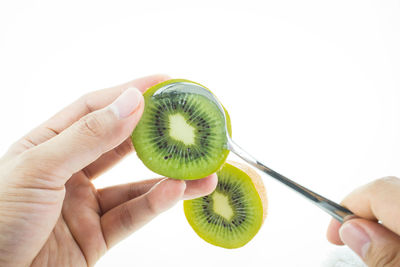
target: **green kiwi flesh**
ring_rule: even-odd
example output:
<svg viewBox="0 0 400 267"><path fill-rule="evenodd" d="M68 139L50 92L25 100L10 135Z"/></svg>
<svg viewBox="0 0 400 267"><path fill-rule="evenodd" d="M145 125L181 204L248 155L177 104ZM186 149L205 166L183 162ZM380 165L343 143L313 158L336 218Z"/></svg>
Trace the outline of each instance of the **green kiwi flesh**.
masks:
<svg viewBox="0 0 400 267"><path fill-rule="evenodd" d="M246 173L243 168L239 168L230 164L225 163L221 170L217 171L218 179L218 183L214 192L209 195L191 200L184 200L184 210L186 218L193 229L200 237L211 244L225 248L236 248L241 247L248 243L256 234L260 228L266 215L266 207L267 203L265 189L259 176L254 170L253 173Z"/></svg>
<svg viewBox="0 0 400 267"><path fill-rule="evenodd" d="M229 152L227 148L227 141L224 117L216 105L201 94L183 92L171 94L153 94L160 89L175 83L189 83L200 84L182 79L171 79L150 88L144 93L145 105L142 117L132 134L132 141L138 156L149 169L161 175L177 179L189 180L202 178L216 172L223 164ZM225 113L229 133L231 133L231 127L229 117L225 109Z"/></svg>

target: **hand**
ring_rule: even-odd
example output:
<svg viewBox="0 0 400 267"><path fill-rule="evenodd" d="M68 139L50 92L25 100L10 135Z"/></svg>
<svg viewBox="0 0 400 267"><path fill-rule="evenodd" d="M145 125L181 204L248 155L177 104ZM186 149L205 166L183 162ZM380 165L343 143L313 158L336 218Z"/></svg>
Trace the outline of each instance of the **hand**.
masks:
<svg viewBox="0 0 400 267"><path fill-rule="evenodd" d="M168 78L164 76L158 75L139 79L120 86L91 93L81 98L32 131L14 144L0 161L0 266L92 266L112 246L148 222L157 215L169 208L182 198L193 198L212 193L218 180L215 174L204 179L192 181L184 181L169 179L155 179L101 189L97 189L90 182L134 149L130 140L130 135L143 113L144 101L141 93L151 86ZM129 89L131 86L140 89Z"/></svg>
<svg viewBox="0 0 400 267"><path fill-rule="evenodd" d="M394 266L400 266L400 179L393 177L387 177L375 181L357 189L350 194L343 200L342 204L361 218L350 219L342 225L336 220L332 220L327 233L328 240L332 243L338 245L346 244L360 256L368 266L383 266L387 267Z"/></svg>

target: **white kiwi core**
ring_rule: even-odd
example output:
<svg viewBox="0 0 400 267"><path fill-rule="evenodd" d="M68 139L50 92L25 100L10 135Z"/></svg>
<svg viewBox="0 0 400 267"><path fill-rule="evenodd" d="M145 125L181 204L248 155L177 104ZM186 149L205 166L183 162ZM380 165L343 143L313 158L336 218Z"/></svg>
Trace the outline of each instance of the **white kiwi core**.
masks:
<svg viewBox="0 0 400 267"><path fill-rule="evenodd" d="M229 197L224 194L214 191L212 198L213 198L213 208L214 212L220 215L225 218L225 219L230 220L234 214L234 212L230 204L229 203Z"/></svg>
<svg viewBox="0 0 400 267"><path fill-rule="evenodd" d="M190 125L186 122L186 120L181 114L177 113L176 114L170 115L169 118L169 133L170 137L178 141L182 142L186 145L191 145L195 143L195 128Z"/></svg>

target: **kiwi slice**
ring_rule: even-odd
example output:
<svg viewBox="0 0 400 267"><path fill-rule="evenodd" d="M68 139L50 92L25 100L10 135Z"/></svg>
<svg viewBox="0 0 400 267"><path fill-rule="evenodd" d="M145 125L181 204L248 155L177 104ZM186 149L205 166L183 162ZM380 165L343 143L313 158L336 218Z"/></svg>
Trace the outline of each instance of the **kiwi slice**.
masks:
<svg viewBox="0 0 400 267"><path fill-rule="evenodd" d="M221 168L228 155L226 131L224 118L216 104L194 90L185 90L194 85L205 87L192 81L180 79L172 79L151 87L144 93L145 105L144 112L140 121L132 134L132 141L138 156L149 169L161 175L177 179L198 179L207 176ZM159 89L177 87L177 92L165 94L155 94ZM229 134L231 134L231 128L229 116L225 109Z"/></svg>
<svg viewBox="0 0 400 267"><path fill-rule="evenodd" d="M248 243L256 234L259 230L267 214L267 200L265 188L259 175L252 169L246 165L229 161L217 172L218 178L218 183L214 192L209 195L191 200L184 201L184 209L185 215L190 225L199 236L206 241L214 245L226 248L236 248L241 247Z"/></svg>

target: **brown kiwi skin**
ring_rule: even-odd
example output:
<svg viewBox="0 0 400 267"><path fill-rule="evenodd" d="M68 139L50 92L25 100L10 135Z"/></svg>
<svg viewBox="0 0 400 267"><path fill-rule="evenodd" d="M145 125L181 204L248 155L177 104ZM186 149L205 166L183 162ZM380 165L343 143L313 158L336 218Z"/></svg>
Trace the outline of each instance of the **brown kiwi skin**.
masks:
<svg viewBox="0 0 400 267"><path fill-rule="evenodd" d="M263 224L267 216L268 206L268 200L265 186L261 177L254 169L249 166L245 164L229 160L227 160L226 163L230 164L246 173L251 179L259 195L262 202L263 210L263 222L262 220Z"/></svg>

